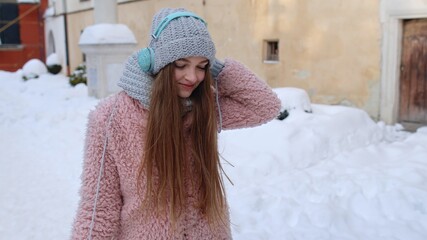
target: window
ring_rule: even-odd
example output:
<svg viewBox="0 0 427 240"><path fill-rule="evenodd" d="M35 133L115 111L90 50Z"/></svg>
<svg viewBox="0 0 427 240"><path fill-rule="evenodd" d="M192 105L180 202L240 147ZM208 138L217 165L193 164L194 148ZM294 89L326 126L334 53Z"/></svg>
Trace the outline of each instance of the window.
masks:
<svg viewBox="0 0 427 240"><path fill-rule="evenodd" d="M19 13L18 4L14 3L0 3L0 29L3 30L0 34L0 44L10 44L12 45L16 44L20 44L20 42L19 21L9 26L5 26L8 25L19 16Z"/></svg>
<svg viewBox="0 0 427 240"><path fill-rule="evenodd" d="M264 61L267 62L278 62L279 60L279 41L277 40L266 40L264 46L265 44L264 50L265 48Z"/></svg>

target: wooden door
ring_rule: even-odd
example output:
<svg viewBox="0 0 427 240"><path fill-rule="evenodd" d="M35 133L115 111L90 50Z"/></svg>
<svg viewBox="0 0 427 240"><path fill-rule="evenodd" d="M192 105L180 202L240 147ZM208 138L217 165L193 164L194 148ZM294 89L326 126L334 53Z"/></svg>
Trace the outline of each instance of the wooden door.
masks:
<svg viewBox="0 0 427 240"><path fill-rule="evenodd" d="M403 24L403 34L400 82L400 95L399 118L399 122L404 124L427 125L427 19L415 19L413 20L406 20Z"/></svg>

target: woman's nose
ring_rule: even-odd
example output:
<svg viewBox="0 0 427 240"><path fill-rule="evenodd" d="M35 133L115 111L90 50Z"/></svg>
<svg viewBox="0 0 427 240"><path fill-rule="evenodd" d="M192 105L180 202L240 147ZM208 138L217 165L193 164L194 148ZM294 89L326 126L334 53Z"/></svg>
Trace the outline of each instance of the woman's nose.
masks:
<svg viewBox="0 0 427 240"><path fill-rule="evenodd" d="M186 80L187 80L193 83L197 81L197 77L196 70L195 68L189 68L187 71L185 77L186 75Z"/></svg>

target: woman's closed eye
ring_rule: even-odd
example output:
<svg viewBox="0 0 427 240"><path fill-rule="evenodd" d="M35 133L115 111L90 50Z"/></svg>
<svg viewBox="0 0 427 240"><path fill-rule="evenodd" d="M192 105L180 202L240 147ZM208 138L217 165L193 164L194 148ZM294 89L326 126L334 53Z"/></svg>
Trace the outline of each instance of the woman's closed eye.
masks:
<svg viewBox="0 0 427 240"><path fill-rule="evenodd" d="M204 71L206 71L207 67L207 65L203 65L205 66L197 66L197 69Z"/></svg>
<svg viewBox="0 0 427 240"><path fill-rule="evenodd" d="M178 62L175 62L174 64L176 68L182 69L186 67L187 64Z"/></svg>
<svg viewBox="0 0 427 240"><path fill-rule="evenodd" d="M181 69L183 69L189 66L187 63L185 63L175 62L174 64L176 68ZM204 64L202 65L198 65L195 67L199 70L206 71L207 69L208 64Z"/></svg>
<svg viewBox="0 0 427 240"><path fill-rule="evenodd" d="M208 64L204 64L203 65L199 65L196 67L200 70L204 70L203 71L207 70L207 68Z"/></svg>

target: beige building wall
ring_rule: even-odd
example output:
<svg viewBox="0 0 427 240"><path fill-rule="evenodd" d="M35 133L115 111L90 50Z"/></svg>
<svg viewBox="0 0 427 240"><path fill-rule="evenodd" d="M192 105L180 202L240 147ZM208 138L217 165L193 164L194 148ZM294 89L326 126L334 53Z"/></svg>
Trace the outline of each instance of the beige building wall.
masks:
<svg viewBox="0 0 427 240"><path fill-rule="evenodd" d="M68 42L68 51L70 68L71 74L75 70L78 65L83 63L83 54L78 45L79 40L81 32L83 31L86 26L92 25L94 21L93 14L92 10L85 10L78 12L67 14Z"/></svg>
<svg viewBox="0 0 427 240"><path fill-rule="evenodd" d="M326 104L341 104L363 108L374 118L378 117L380 96L380 77L381 33L379 17L379 1L357 0L344 1L340 0L316 1L308 0L173 0L144 0L140 1L119 1L118 12L118 23L127 24L134 33L138 42L138 47L146 47L152 15L162 7L184 7L197 13L207 21L209 30L216 44L218 58L230 57L241 61L253 70L273 87L296 87L305 89L310 95L312 102ZM68 14L70 56L71 70L82 61L82 55L77 45L80 32L83 28L93 22L92 11L79 11ZM279 60L275 62L265 62L265 40L275 40L279 42Z"/></svg>
<svg viewBox="0 0 427 240"><path fill-rule="evenodd" d="M87 1L77 0L65 0L66 2L66 8L67 12L71 12L72 13L81 11L85 10L89 10L93 8L93 1L91 0ZM59 4L64 3L64 0L56 0Z"/></svg>

